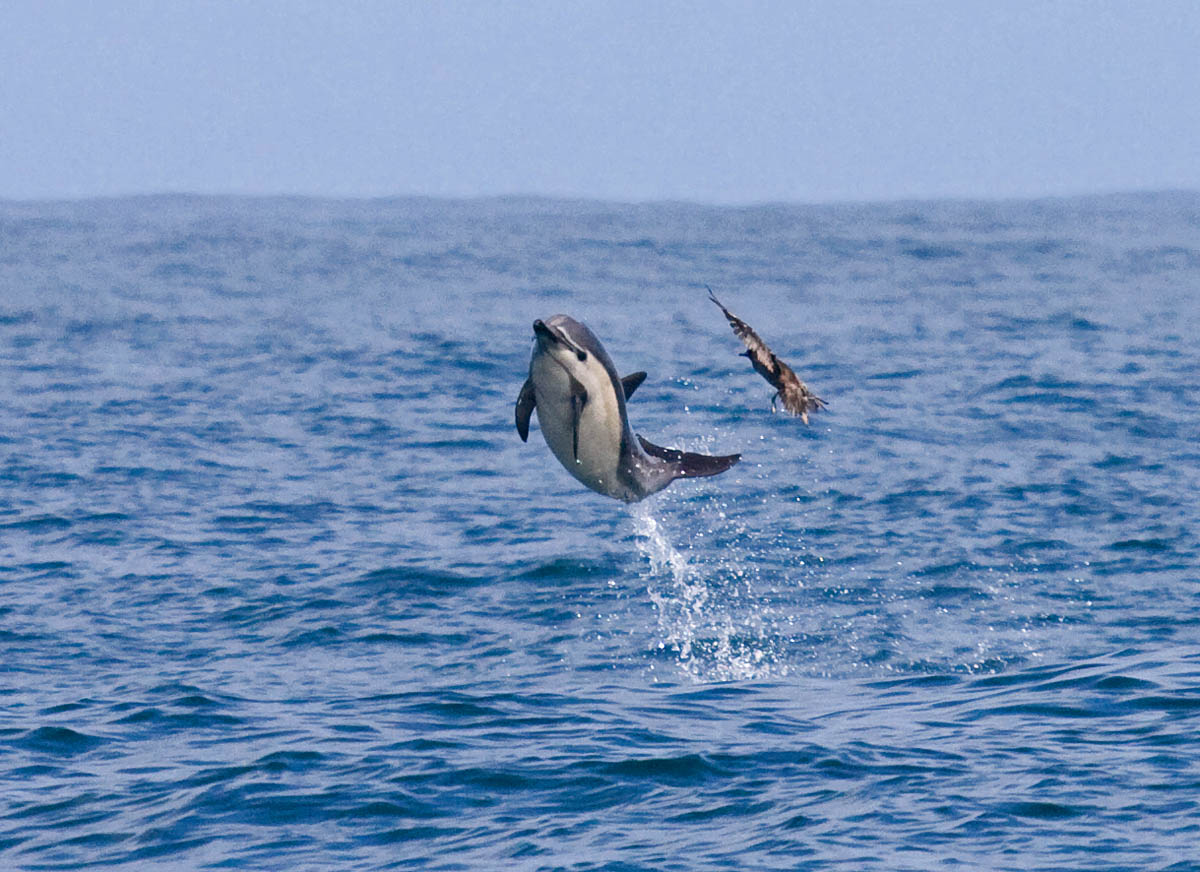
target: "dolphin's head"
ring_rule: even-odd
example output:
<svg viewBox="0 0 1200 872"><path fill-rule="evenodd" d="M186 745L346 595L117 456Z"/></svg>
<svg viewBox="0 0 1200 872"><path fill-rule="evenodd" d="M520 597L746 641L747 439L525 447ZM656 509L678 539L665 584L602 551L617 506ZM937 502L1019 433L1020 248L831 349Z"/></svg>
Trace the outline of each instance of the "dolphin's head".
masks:
<svg viewBox="0 0 1200 872"><path fill-rule="evenodd" d="M533 324L535 344L531 366L538 360L551 361L573 379L584 385L588 385L594 400L601 391L613 391L614 410L619 410L620 418L624 421L624 390L614 364L599 339L586 325L564 314L557 314L544 320L536 320Z"/></svg>
<svg viewBox="0 0 1200 872"><path fill-rule="evenodd" d="M586 366L600 343L586 326L566 315L558 314L544 321L540 319L533 321L533 327L538 353L550 355L569 371L578 366Z"/></svg>

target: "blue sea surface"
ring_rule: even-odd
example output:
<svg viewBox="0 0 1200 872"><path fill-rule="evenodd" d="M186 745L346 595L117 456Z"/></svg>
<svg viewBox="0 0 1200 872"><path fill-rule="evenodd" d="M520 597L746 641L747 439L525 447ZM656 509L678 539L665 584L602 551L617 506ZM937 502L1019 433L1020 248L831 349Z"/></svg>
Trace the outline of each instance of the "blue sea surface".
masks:
<svg viewBox="0 0 1200 872"><path fill-rule="evenodd" d="M733 207L511 199L358 201L168 197L0 205L0 869L861 870L1000 869L1197 870L1200 856L1200 195L1179 193L1030 201ZM633 428L658 444L744 458L721 477L682 482L632 507L585 490L556 463L535 424L527 444L516 435L512 407L528 369L533 321L563 311L589 324L624 373L650 373L628 406ZM810 423L770 411L770 387L751 370L706 284L829 403Z"/></svg>

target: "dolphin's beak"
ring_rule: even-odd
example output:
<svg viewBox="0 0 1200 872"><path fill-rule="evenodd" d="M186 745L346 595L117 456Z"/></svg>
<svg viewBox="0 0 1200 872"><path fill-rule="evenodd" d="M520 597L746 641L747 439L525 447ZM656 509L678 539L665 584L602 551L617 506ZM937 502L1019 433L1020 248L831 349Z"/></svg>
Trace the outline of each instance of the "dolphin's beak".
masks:
<svg viewBox="0 0 1200 872"><path fill-rule="evenodd" d="M561 345L576 355L580 361L586 360L587 354L566 336L561 330L549 327L540 319L533 322L535 336L540 348L544 350L554 346Z"/></svg>
<svg viewBox="0 0 1200 872"><path fill-rule="evenodd" d="M533 321L533 328L535 336L535 341L538 347L544 352L556 346L560 342L560 337L548 326L540 319Z"/></svg>

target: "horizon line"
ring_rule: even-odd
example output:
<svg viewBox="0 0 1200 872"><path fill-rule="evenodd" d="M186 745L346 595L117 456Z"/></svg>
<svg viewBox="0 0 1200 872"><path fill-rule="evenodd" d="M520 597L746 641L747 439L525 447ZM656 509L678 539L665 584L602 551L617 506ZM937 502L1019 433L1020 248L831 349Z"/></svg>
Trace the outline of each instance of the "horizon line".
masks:
<svg viewBox="0 0 1200 872"><path fill-rule="evenodd" d="M1116 189L1055 193L996 195L961 194L832 199L771 198L730 201L685 197L660 197L630 198L589 195L531 193L450 194L399 193L391 194L341 194L265 192L206 192L178 190L34 197L12 197L0 194L0 205L60 205L143 200L182 200L301 201L355 203L418 201L449 203L491 202L525 202L568 203L619 206L682 206L713 209L810 208L948 203L979 204L1089 200L1128 197L1177 196L1200 196L1200 187L1163 187Z"/></svg>

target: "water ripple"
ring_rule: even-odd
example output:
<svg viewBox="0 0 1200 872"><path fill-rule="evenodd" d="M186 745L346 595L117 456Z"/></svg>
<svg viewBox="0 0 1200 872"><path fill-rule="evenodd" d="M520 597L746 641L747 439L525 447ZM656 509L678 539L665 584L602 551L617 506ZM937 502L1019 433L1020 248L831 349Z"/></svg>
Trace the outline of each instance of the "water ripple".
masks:
<svg viewBox="0 0 1200 872"><path fill-rule="evenodd" d="M1200 199L1167 194L1026 202L717 208L685 203L622 205L530 199L337 201L161 197L67 203L0 203L0 486L0 866L10 868L832 869L1194 869L1200 641L1195 564L1200 455L1195 447ZM522 444L512 427L512 404L527 370L532 320L560 310L589 321L623 372L649 371L629 415L652 438L693 450L742 452L743 462L721 478L683 482L632 508L584 491L554 463L536 431ZM769 410L768 392L704 294L714 286L830 404L809 426Z"/></svg>

